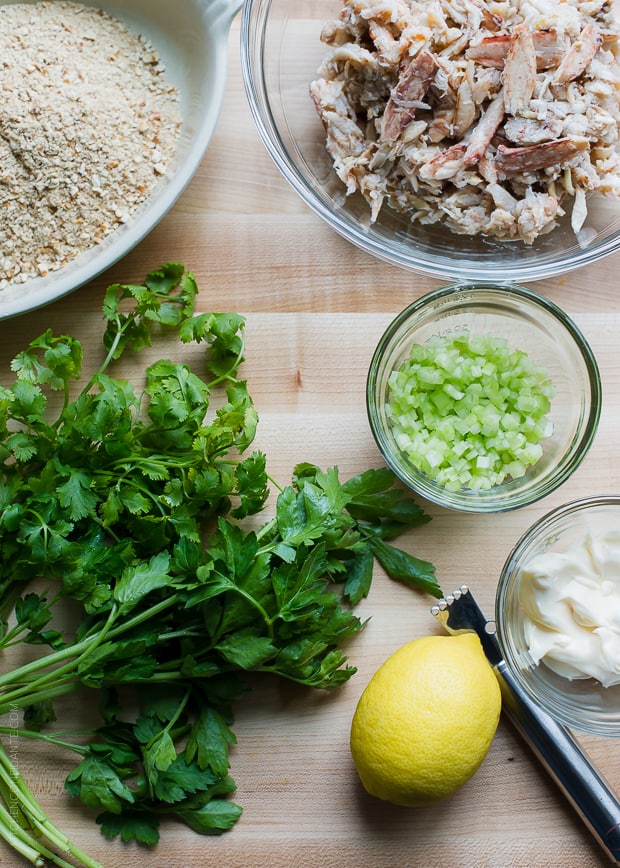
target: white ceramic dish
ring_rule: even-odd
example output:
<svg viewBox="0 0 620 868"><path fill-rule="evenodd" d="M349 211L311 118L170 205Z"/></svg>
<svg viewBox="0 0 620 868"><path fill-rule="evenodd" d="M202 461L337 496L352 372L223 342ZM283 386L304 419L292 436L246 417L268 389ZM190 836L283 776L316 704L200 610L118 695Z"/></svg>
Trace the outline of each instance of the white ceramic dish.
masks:
<svg viewBox="0 0 620 868"><path fill-rule="evenodd" d="M61 269L46 276L0 290L0 319L5 319L48 304L83 285L119 260L148 234L173 205L198 168L214 132L221 108L225 82L228 34L232 20L242 5L242 0L185 0L177 4L166 0L79 0L85 5L103 9L149 39L158 51L166 65L168 77L180 90L182 127L175 155L166 174L143 205L135 212L127 223L115 230L100 244L83 253ZM0 6L9 5L12 0L0 0Z"/></svg>

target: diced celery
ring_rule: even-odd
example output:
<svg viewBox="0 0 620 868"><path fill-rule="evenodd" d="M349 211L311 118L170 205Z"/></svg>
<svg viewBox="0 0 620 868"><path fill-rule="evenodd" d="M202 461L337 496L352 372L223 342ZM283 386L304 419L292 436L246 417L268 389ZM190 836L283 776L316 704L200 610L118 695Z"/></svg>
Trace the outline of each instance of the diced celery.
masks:
<svg viewBox="0 0 620 868"><path fill-rule="evenodd" d="M449 395L442 389L438 389L428 396L429 398L435 406L441 415L448 415L453 403L453 401Z"/></svg>
<svg viewBox="0 0 620 868"><path fill-rule="evenodd" d="M526 466L521 462L515 460L505 464L504 470L508 476L515 479L519 478L525 475L526 470Z"/></svg>
<svg viewBox="0 0 620 868"><path fill-rule="evenodd" d="M457 401L461 400L465 397L465 393L450 383L445 383L443 387L444 392L450 397Z"/></svg>
<svg viewBox="0 0 620 868"><path fill-rule="evenodd" d="M555 389L545 369L535 363L521 350L511 348L507 340L487 335L471 335L465 332L446 336L434 336L425 345L413 345L409 359L389 375L387 416L391 420L397 445L413 464L448 489L455 491L465 488L487 490L509 478L519 478L543 455L540 441L551 434L553 425L548 415Z"/></svg>

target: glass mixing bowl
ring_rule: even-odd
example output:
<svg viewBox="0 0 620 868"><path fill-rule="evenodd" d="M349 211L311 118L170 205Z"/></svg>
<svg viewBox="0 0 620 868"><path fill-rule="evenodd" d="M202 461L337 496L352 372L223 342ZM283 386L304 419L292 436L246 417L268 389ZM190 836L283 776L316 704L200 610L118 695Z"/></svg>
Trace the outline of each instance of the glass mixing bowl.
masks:
<svg viewBox="0 0 620 868"><path fill-rule="evenodd" d="M544 553L562 555L575 545L579 545L590 535L595 538L609 532L616 535L620 526L620 495L609 495L585 498L562 505L541 518L526 531L507 558L498 583L495 612L497 635L506 663L527 693L554 718L568 727L596 736L620 736L620 685L604 687L594 678L570 678L559 674L543 662L533 661L524 625L523 575L525 566L533 558ZM620 565L606 561L605 578L617 588L620 584ZM612 611L613 599L619 594L616 590L609 594L608 602L598 614L602 619ZM556 584L566 584L567 575L553 579Z"/></svg>
<svg viewBox="0 0 620 868"><path fill-rule="evenodd" d="M389 326L379 341L370 364L367 382L367 405L370 427L385 461L403 482L426 499L445 507L468 512L489 513L513 510L543 498L568 479L585 457L597 431L601 407L601 384L597 363L583 334L561 309L532 291L517 285L458 284L441 288L426 294L402 311ZM390 374L409 358L413 344L423 345L436 336L447 336L462 333L504 339L511 348L526 353L532 363L545 369L554 387L548 418L552 424L552 434L540 441L543 456L520 477L511 478L487 490L460 489L452 491L422 472L399 447L387 409Z"/></svg>
<svg viewBox="0 0 620 868"><path fill-rule="evenodd" d="M579 244L566 217L552 232L537 239L530 247L520 242L504 242L453 234L440 224L430 226L412 225L407 218L384 207L377 222L371 225L369 207L359 194L346 197L344 185L338 180L325 147L325 135L309 94L309 86L329 49L319 39L324 24L337 18L342 5L338 0L245 0L242 13L241 42L242 67L248 99L259 134L279 170L302 199L339 234L367 252L390 264L440 279L503 282L524 282L553 277L593 262L620 249L620 208L617 200L596 196L590 198L586 240Z"/></svg>

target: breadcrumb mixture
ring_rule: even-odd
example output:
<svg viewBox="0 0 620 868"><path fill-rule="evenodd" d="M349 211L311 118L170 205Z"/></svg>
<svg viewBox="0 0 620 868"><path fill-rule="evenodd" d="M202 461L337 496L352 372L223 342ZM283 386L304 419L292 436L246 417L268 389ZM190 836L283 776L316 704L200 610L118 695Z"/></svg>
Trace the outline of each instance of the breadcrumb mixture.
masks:
<svg viewBox="0 0 620 868"><path fill-rule="evenodd" d="M165 171L174 151L180 126L179 94L166 79L164 66L151 45L141 35L130 32L122 22L103 12L74 2L41 2L0 6L0 288L57 270L82 252L100 242L142 204Z"/></svg>
<svg viewBox="0 0 620 868"><path fill-rule="evenodd" d="M587 215L587 195L594 192L620 197L620 67L618 63L618 29L611 0L515 0L508 2L463 0L342 0L341 18L324 26L321 38L331 49L309 90L326 132L328 151L349 195L359 190L369 203L373 222L385 204L422 224L441 223L456 233L522 240L528 244L555 227L558 217L570 212L573 231L582 232Z"/></svg>

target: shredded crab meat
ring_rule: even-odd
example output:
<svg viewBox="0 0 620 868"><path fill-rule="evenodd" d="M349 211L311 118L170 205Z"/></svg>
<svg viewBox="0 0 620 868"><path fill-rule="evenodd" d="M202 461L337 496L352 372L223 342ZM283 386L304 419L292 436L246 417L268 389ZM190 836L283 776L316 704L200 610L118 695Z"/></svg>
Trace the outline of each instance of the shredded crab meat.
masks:
<svg viewBox="0 0 620 868"><path fill-rule="evenodd" d="M482 0L343 0L339 19L325 24L321 40L331 48L309 89L326 134L326 145L336 171L350 195L359 192L368 200L373 222L386 205L425 225L440 222L455 233L521 240L528 244L552 230L561 216L570 212L572 228L578 233L587 221L587 198L592 192L620 198L620 66L618 62L618 27L611 0L516 0L493 2Z"/></svg>

